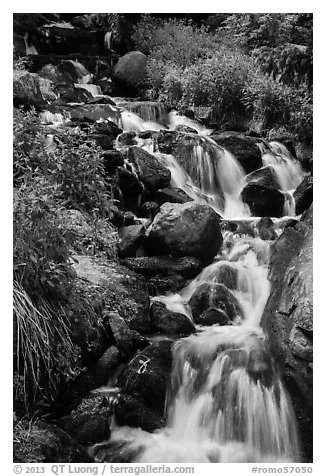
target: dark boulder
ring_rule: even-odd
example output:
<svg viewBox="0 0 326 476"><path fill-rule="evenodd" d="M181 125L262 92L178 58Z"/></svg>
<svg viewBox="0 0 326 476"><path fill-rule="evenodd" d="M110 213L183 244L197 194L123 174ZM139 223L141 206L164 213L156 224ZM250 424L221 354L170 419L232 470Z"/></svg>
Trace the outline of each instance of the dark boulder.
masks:
<svg viewBox="0 0 326 476"><path fill-rule="evenodd" d="M256 143L255 139L239 133L233 132L224 132L217 134L212 134L211 138L215 140L215 142L225 148L232 153L244 169L247 174L262 167L262 162L260 149Z"/></svg>
<svg viewBox="0 0 326 476"><path fill-rule="evenodd" d="M129 226L121 227L119 230L120 241L117 246L118 246L118 254L120 258L123 258L136 256L137 251L143 243L145 235L145 229L143 225L131 225Z"/></svg>
<svg viewBox="0 0 326 476"><path fill-rule="evenodd" d="M183 289L187 285L187 280L180 274L175 274L168 276L162 276L158 275L148 278L148 282L149 292L151 296L157 296L165 294L169 292L176 293Z"/></svg>
<svg viewBox="0 0 326 476"><path fill-rule="evenodd" d="M135 139L136 135L135 132L124 132L122 133L121 133L118 139L118 142L120 146L131 146L136 144L137 143Z"/></svg>
<svg viewBox="0 0 326 476"><path fill-rule="evenodd" d="M159 205L161 205L167 202L172 203L186 203L194 200L186 194L182 189L176 188L165 188L163 189L158 190L156 195Z"/></svg>
<svg viewBox="0 0 326 476"><path fill-rule="evenodd" d="M190 319L190 318L180 313L174 312L168 309L164 303L155 300L152 304L150 309L152 325L154 330L168 335L188 335L196 331L196 327Z"/></svg>
<svg viewBox="0 0 326 476"><path fill-rule="evenodd" d="M110 429L109 422L112 415L112 405L109 399L103 395L93 395L85 398L79 403L78 407L73 410L70 414L63 417L58 420L58 425L80 444L83 445L89 445L98 443L109 438L110 436Z"/></svg>
<svg viewBox="0 0 326 476"><path fill-rule="evenodd" d="M183 204L176 204L166 203L161 206L160 210L147 232L147 239L144 245L151 255L161 255L170 254L177 257L184 256L192 256L197 258L206 263L211 261L220 249L223 240L219 224L219 217L216 213L210 206L199 204L195 202L191 202Z"/></svg>
<svg viewBox="0 0 326 476"><path fill-rule="evenodd" d="M266 166L252 172L246 176L246 184L256 184L264 187L269 189L278 190L281 188L278 182L277 176L274 170L271 166Z"/></svg>
<svg viewBox="0 0 326 476"><path fill-rule="evenodd" d="M157 275L161 276L170 276L178 273L186 279L191 279L197 276L201 270L203 268L197 258L190 257L174 258L170 256L153 256L151 257L146 257L128 258L122 261L122 264L134 271L148 277Z"/></svg>
<svg viewBox="0 0 326 476"><path fill-rule="evenodd" d="M262 325L267 335L273 357L281 371L282 376L290 393L297 417L305 454L303 460L311 461L312 455L312 366L313 348L312 344L313 332L313 318L312 255L313 240L312 223L312 208L302 216L302 220L292 227L287 227L273 245L271 252L269 275L271 290L262 318Z"/></svg>
<svg viewBox="0 0 326 476"><path fill-rule="evenodd" d="M170 184L171 176L171 172L158 161L156 157L150 154L143 149L136 147L129 147L127 154L127 161L135 166L135 171L138 177L151 193L155 193L158 189L166 187Z"/></svg>
<svg viewBox="0 0 326 476"><path fill-rule="evenodd" d="M242 191L241 196L242 200L247 203L253 216L268 217L281 217L284 213L284 209L285 197L283 193L277 190L253 183L247 184Z"/></svg>
<svg viewBox="0 0 326 476"><path fill-rule="evenodd" d="M310 207L313 201L313 176L306 176L303 180L299 185L294 192L293 196L295 201L295 211L296 215L300 215L302 213Z"/></svg>
<svg viewBox="0 0 326 476"><path fill-rule="evenodd" d="M213 284L205 283L198 287L191 297L188 303L191 309L194 321L196 324L198 319L203 313L203 312L210 308L214 308L221 311L227 315L229 325L238 318L243 318L243 312L240 304L237 299L230 290L228 290L223 284Z"/></svg>
<svg viewBox="0 0 326 476"><path fill-rule="evenodd" d="M228 264L221 264L218 269L218 271L217 280L219 284L223 284L226 287L231 290L237 289L238 279L238 270L234 267Z"/></svg>
<svg viewBox="0 0 326 476"><path fill-rule="evenodd" d="M125 87L133 89L138 87L146 80L147 74L146 68L147 58L144 54L139 51L131 51L120 58L115 66L114 70L113 79L116 84Z"/></svg>
<svg viewBox="0 0 326 476"><path fill-rule="evenodd" d="M197 324L205 326L217 325L215 324L221 325L221 326L230 324L230 320L226 313L220 309L217 309L213 307L210 307L204 311L196 320L196 324Z"/></svg>
<svg viewBox="0 0 326 476"><path fill-rule="evenodd" d="M162 427L164 423L164 419L162 415L146 406L142 399L133 396L128 394L122 393L115 407L115 418L118 425L123 426L127 426L139 428L149 432L152 432Z"/></svg>
<svg viewBox="0 0 326 476"><path fill-rule="evenodd" d="M121 388L123 393L129 395L142 401L146 407L162 417L164 414L166 392L170 379L170 373L172 365L172 360L171 347L173 342L169 340L164 340L159 342L154 343L147 347L140 353L136 355L123 371L118 380L118 384Z"/></svg>

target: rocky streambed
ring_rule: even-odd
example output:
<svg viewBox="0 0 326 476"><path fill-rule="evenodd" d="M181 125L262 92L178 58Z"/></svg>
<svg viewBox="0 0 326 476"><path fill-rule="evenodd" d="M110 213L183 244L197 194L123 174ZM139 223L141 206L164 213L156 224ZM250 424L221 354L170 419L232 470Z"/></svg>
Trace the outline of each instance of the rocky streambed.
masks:
<svg viewBox="0 0 326 476"><path fill-rule="evenodd" d="M75 210L62 210L62 222L75 236L73 255L76 278L66 306L72 343L79 348L83 369L76 378L62 384L51 407L40 413L39 420L30 428L28 423L20 423L20 438L14 444L15 462L84 462L88 461L195 462L232 462L233 445L240 445L239 461L312 461L312 178L284 144L236 132L213 133L197 121L168 110L164 105L116 98L94 92L91 73L78 61L65 58L42 66L38 73L22 72L14 78L14 98L17 105L35 105L41 109L40 120L48 124L51 135L66 127L86 130L100 147L107 177L114 177L116 206L109 222L101 223L95 238L88 214ZM205 401L193 425L191 442L184 440L190 451L172 451L166 427L179 432L178 419L187 418L187 401L194 402L209 395L214 400ZM250 417L236 414L236 399L247 392L258 397L258 417L248 410ZM276 413L278 441L274 440L268 428L269 420L258 419L272 408ZM156 455L151 437L154 431L164 440L165 453ZM200 446L197 439L206 429L216 446ZM121 70L131 67L128 57L119 66L116 83L123 82ZM222 376L213 386L206 383L212 369ZM259 435L251 434L248 429L254 421ZM283 417L289 422L287 433L282 429ZM236 382L232 396L229 392L232 379ZM210 418L217 424L213 431L208 424ZM143 444L142 450L134 444L138 437ZM103 85L103 78L95 78L96 86ZM244 378L249 382L244 391Z"/></svg>

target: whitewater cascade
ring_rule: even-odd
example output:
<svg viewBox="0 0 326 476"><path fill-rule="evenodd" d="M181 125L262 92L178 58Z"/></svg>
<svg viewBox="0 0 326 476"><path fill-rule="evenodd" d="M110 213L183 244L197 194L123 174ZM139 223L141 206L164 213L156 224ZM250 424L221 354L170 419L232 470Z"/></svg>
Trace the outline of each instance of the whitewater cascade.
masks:
<svg viewBox="0 0 326 476"><path fill-rule="evenodd" d="M222 326L216 325L209 326L197 325L197 333L175 341L173 348L173 364L169 391L166 397L166 425L152 434L139 429L114 426L109 441L93 446L90 451L96 461L118 461L111 456L118 450L120 460L145 463L210 462L289 462L301 460L295 418L290 400L277 372L268 349L265 336L260 326L260 321L270 290L268 278L269 242L256 237L239 236L229 231L223 231L223 247L213 262L177 294L170 293L152 298L163 303L172 311L181 313L193 319L189 301L194 292L205 283L210 289L210 304L214 306L214 290L217 285L225 286L239 303L241 309L231 325ZM197 124L198 133L186 164L181 164L174 156L158 152L154 139L137 139L137 144L155 155L171 172L171 186L183 189L192 199L210 204L220 213L229 218L240 217L245 220L250 217L249 209L241 202L240 194L244 184L245 174L240 165L233 156L207 136L207 131ZM263 166L270 165L275 170L282 190L290 193L302 179L302 171L282 144L272 143L270 149L262 152ZM156 131L162 129L161 125L141 120L136 114L129 112L122 115L122 124L130 131L139 132L150 129ZM194 122L173 113L169 128L173 129L182 124L192 127Z"/></svg>
<svg viewBox="0 0 326 476"><path fill-rule="evenodd" d="M169 310L181 313L194 320L189 302L195 291L204 284L209 287L209 305L215 307L214 294L217 286L222 286L239 304L239 309L229 325L197 325L197 333L176 341L173 346L173 363L169 390L166 396L166 426L151 434L138 428L112 426L110 440L93 446L89 451L96 461L156 463L199 462L227 463L242 462L296 462L301 460L295 418L290 400L275 368L259 323L270 292L268 277L269 249L270 243L256 236L238 235L230 231L223 231L223 247L210 265L178 293L170 293L152 298L165 304ZM260 217L251 217L248 208L241 200L241 192L245 182L245 173L235 157L209 137L209 131L190 119L170 112L168 126L142 119L131 111L122 111L120 123L125 132L135 132L135 143L152 154L171 171L171 185L183 190L194 200L209 204L224 217L253 223ZM284 213L294 215L293 191L304 176L300 166L282 144L275 142L261 149L263 166L270 166L275 172L281 189L288 197ZM179 125L194 128L198 134L186 133L190 140L189 152L184 159L160 152L154 135L141 139L138 134L145 131L175 130ZM152 110L145 118L152 119L157 112ZM118 135L116 149L123 148ZM42 121L47 122L51 119L45 114ZM124 164L133 171L132 164ZM225 308L217 308L217 311L225 312ZM118 398L115 388L114 399ZM58 121L62 117L52 117Z"/></svg>

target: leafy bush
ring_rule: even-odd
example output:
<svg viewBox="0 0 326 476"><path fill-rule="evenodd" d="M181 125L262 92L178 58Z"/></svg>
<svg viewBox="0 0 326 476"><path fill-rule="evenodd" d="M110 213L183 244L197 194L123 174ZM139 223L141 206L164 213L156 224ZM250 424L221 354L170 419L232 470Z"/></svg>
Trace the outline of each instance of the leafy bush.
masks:
<svg viewBox="0 0 326 476"><path fill-rule="evenodd" d="M245 119L247 115L246 107L243 101L243 94L245 87L251 76L255 68L253 63L249 58L238 52L231 52L227 50L220 50L211 58L200 61L185 70L182 83L183 87L183 93L182 102L186 105L202 106L209 105L212 107L214 117L219 119L220 123L231 118Z"/></svg>
<svg viewBox="0 0 326 476"><path fill-rule="evenodd" d="M150 56L150 58L159 61L174 63L184 68L192 64L200 58L204 58L213 51L216 46L213 36L208 33L208 29L204 26L195 28L191 23L182 20L172 19L168 21L164 21L145 15L138 24L133 35L133 40L137 48Z"/></svg>
<svg viewBox="0 0 326 476"><path fill-rule="evenodd" d="M57 191L53 186L40 177L29 184L21 187L19 191L15 191L14 201L14 273L17 279L34 299L41 297L64 299L68 296L74 276L73 270L69 262L68 236L63 234L57 212L59 206L56 197Z"/></svg>

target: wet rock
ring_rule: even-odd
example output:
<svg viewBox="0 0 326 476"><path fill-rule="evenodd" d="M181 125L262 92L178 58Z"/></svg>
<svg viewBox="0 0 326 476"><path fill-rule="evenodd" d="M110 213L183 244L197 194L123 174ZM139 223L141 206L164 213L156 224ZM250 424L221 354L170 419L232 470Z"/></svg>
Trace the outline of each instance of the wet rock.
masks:
<svg viewBox="0 0 326 476"><path fill-rule="evenodd" d="M86 463L91 461L85 450L80 447L65 431L58 427L41 421L34 423L23 421L13 429L15 437L13 448L13 461L16 463Z"/></svg>
<svg viewBox="0 0 326 476"><path fill-rule="evenodd" d="M312 209L310 208L302 217L301 221L292 227L287 227L273 245L271 252L269 275L271 290L262 318L262 325L267 335L272 354L281 372L294 404L302 437L306 460L312 460L312 449L311 445L312 437L312 342L313 320L312 251L313 242L312 221Z"/></svg>
<svg viewBox="0 0 326 476"><path fill-rule="evenodd" d="M256 184L269 189L278 190L281 188L278 182L277 176L275 172L272 167L268 166L259 169L251 173L246 176L246 184Z"/></svg>
<svg viewBox="0 0 326 476"><path fill-rule="evenodd" d="M230 324L230 321L228 317L225 312L220 309L217 309L213 307L211 307L207 309L196 319L196 324L202 325L205 326L209 326L217 324L222 326Z"/></svg>
<svg viewBox="0 0 326 476"><path fill-rule="evenodd" d="M112 413L112 405L109 399L103 395L96 395L92 396L88 396L81 401L77 408L73 410L70 414L63 417L58 420L58 425L81 445L89 445L97 443L107 439L110 437L110 428L109 424Z"/></svg>
<svg viewBox="0 0 326 476"><path fill-rule="evenodd" d="M268 217L263 217L258 221L257 226L258 233L260 238L264 240L275 240L277 237L273 221Z"/></svg>
<svg viewBox="0 0 326 476"><path fill-rule="evenodd" d="M50 80L41 77L35 73L30 73L27 71L20 71L14 70L13 75L13 96L14 106L17 107L21 106L28 107L34 106L37 108L44 108L49 102L53 102L57 97L53 91L52 84Z"/></svg>
<svg viewBox="0 0 326 476"><path fill-rule="evenodd" d="M161 276L170 276L175 274L179 274L186 279L191 279L197 276L201 270L202 267L198 259L192 257L174 258L170 256L154 256L150 257L146 257L128 258L122 261L123 264L130 269L145 276L153 276L157 275Z"/></svg>
<svg viewBox="0 0 326 476"><path fill-rule="evenodd" d="M171 176L171 172L158 161L156 157L150 154L143 149L136 147L129 147L127 154L127 158L128 162L134 165L137 176L152 194L159 189L167 186L170 184Z"/></svg>
<svg viewBox="0 0 326 476"><path fill-rule="evenodd" d="M114 70L113 79L115 83L124 87L130 88L134 89L141 85L146 79L147 74L146 69L147 58L144 54L139 51L131 51L120 58L115 66Z"/></svg>
<svg viewBox="0 0 326 476"><path fill-rule="evenodd" d="M224 264L219 266L218 273L218 284L222 284L226 287L231 290L237 289L238 275L238 270L235 268L227 264Z"/></svg>
<svg viewBox="0 0 326 476"><path fill-rule="evenodd" d="M149 311L149 296L146 281L142 276L115 262L86 256L77 256L78 263L73 264L78 276L85 284L86 288L93 291L101 301L101 309L109 312L116 311L123 317L131 329L141 332L145 332L149 330L150 326Z"/></svg>
<svg viewBox="0 0 326 476"><path fill-rule="evenodd" d="M303 180L299 185L294 192L293 196L295 201L295 211L296 215L299 215L309 208L311 206L313 199L313 176L306 176Z"/></svg>
<svg viewBox="0 0 326 476"><path fill-rule="evenodd" d="M230 231L237 234L238 235L247 235L252 237L256 237L255 226L255 222L253 219L252 221L248 220L226 220L222 219L220 223L222 231L223 230Z"/></svg>
<svg viewBox="0 0 326 476"><path fill-rule="evenodd" d="M212 134L211 136L217 143L231 152L240 163L247 174L262 167L261 152L255 141L255 139L236 132L224 132L217 134Z"/></svg>
<svg viewBox="0 0 326 476"><path fill-rule="evenodd" d="M151 314L151 319L153 328L157 331L169 335L188 335L196 331L196 328L192 321L186 316L180 313L174 312L168 309L165 304L157 301L154 301L151 306L150 312Z"/></svg>
<svg viewBox="0 0 326 476"><path fill-rule="evenodd" d="M143 401L139 398L134 397L128 394L121 394L115 408L115 418L118 425L123 426L128 426L137 428L141 428L146 431L151 432L155 431L157 429L162 427L164 422L163 416L157 412L147 407Z"/></svg>
<svg viewBox="0 0 326 476"><path fill-rule="evenodd" d="M283 193L277 190L265 187L254 183L251 183L245 186L241 194L242 200L249 205L250 210L253 216L270 217L279 217L283 216L285 198Z"/></svg>
<svg viewBox="0 0 326 476"><path fill-rule="evenodd" d="M118 383L124 393L141 400L148 409L152 410L162 417L164 416L165 399L166 393L170 378L170 374L172 363L172 358L171 351L172 341L168 340L158 342L154 343L144 349L141 353L137 354L123 371L119 378Z"/></svg>
<svg viewBox="0 0 326 476"><path fill-rule="evenodd" d="M118 244L118 254L120 258L132 257L135 256L138 249L143 243L145 235L145 227L142 225L132 225L128 226L122 227L119 230L120 241Z"/></svg>
<svg viewBox="0 0 326 476"><path fill-rule="evenodd" d="M159 205L161 205L167 202L172 203L186 203L194 200L186 194L182 189L176 188L165 188L163 189L158 190L156 195Z"/></svg>
<svg viewBox="0 0 326 476"><path fill-rule="evenodd" d="M51 409L51 415L60 417L67 414L79 404L82 398L89 394L93 390L102 386L107 385L108 381L114 377L117 370L122 363L119 351L115 346L111 345L98 360L95 364L90 366L79 375L75 379L69 386L60 393Z"/></svg>
<svg viewBox="0 0 326 476"><path fill-rule="evenodd" d="M219 250L223 240L219 224L219 217L211 207L193 202L182 204L176 204L166 203L160 207L160 211L147 231L147 238L145 242L145 247L151 255L161 255L170 254L177 257L184 256L192 256L197 258L206 263L212 260Z"/></svg>
<svg viewBox="0 0 326 476"><path fill-rule="evenodd" d="M227 315L229 325L238 318L243 318L243 312L240 304L235 296L223 284L212 284L204 283L198 287L191 297L188 303L191 309L193 318L195 323L205 311L210 308L214 308L221 311Z"/></svg>

